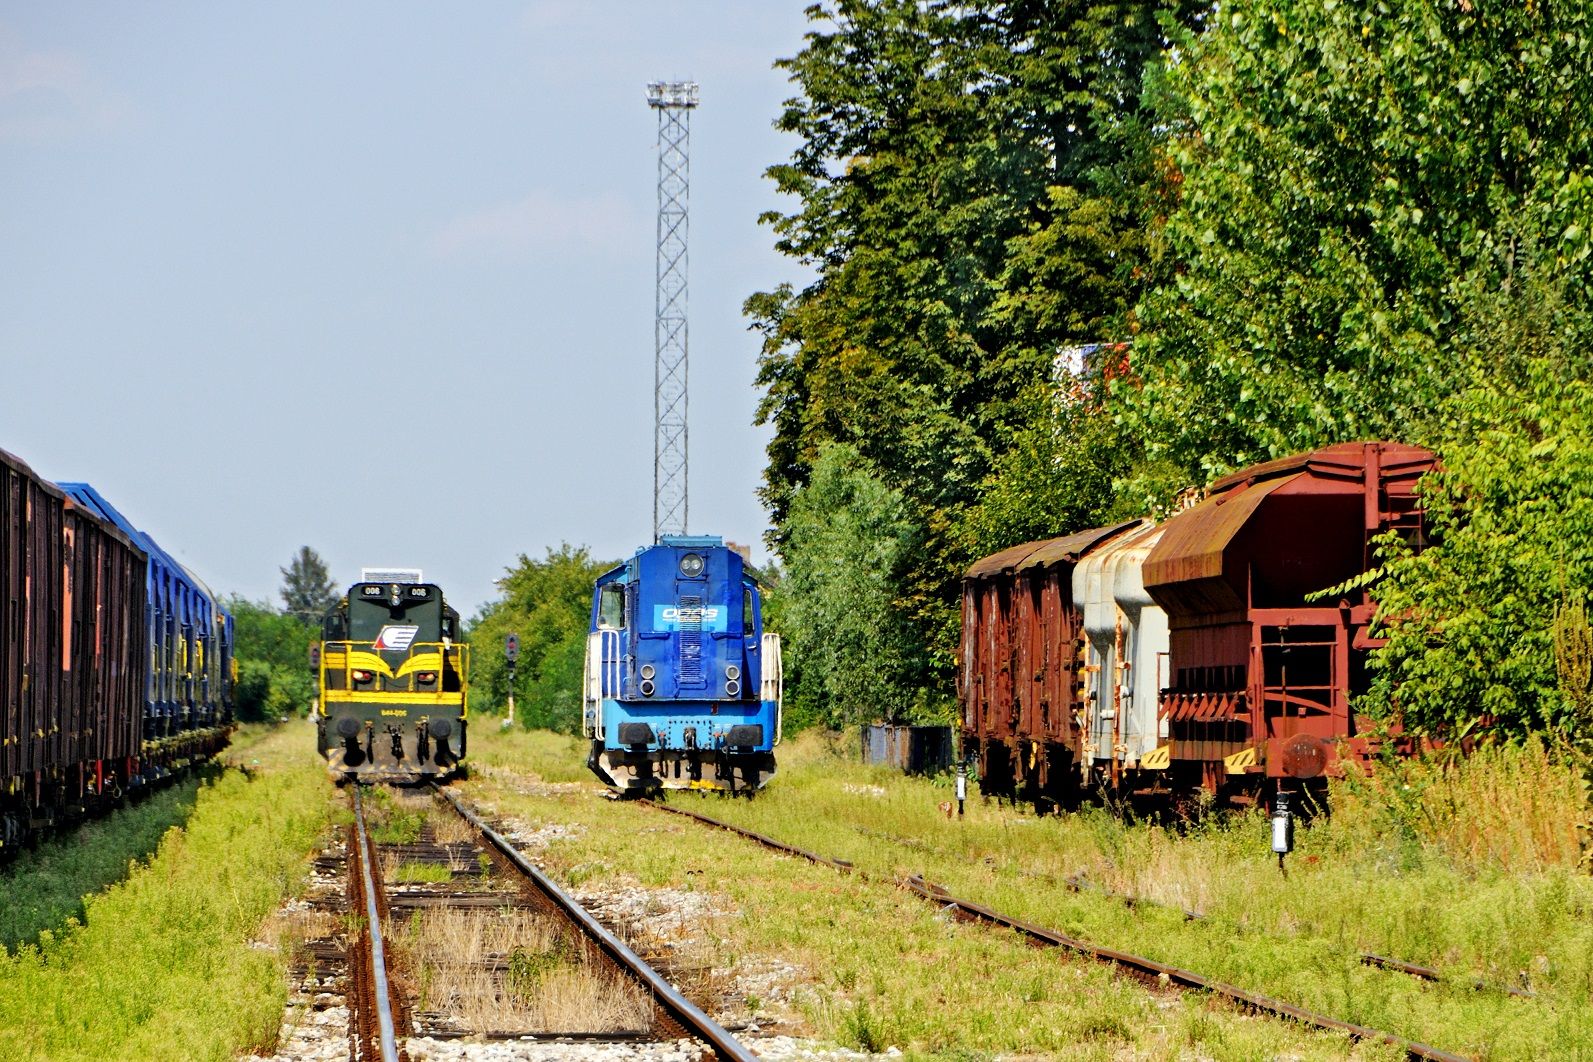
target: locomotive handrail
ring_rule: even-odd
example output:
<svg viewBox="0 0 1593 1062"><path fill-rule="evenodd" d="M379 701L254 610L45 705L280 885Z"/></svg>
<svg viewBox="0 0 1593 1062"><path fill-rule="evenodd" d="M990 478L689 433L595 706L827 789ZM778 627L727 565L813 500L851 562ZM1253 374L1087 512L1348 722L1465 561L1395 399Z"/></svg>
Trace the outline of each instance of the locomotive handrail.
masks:
<svg viewBox="0 0 1593 1062"><path fill-rule="evenodd" d="M761 680L760 699L764 701L774 700L775 708L775 720L773 746L781 743L783 727L783 665L780 634L764 633L761 639Z"/></svg>
<svg viewBox="0 0 1593 1062"><path fill-rule="evenodd" d="M591 718L587 736L596 737L603 733L603 704L605 697L619 694L620 647L620 630L601 629L588 635L583 688L584 695L583 718Z"/></svg>
<svg viewBox="0 0 1593 1062"><path fill-rule="evenodd" d="M384 695L397 693L431 697L439 704L451 704L456 701L464 708L468 687L468 645L449 642L416 642L411 645L404 660L396 670L388 665L371 641L334 640L324 642L320 663L321 687L324 692L341 695L330 700L351 700L354 694ZM382 676L385 682L394 684L403 683L402 688L372 688L368 690L354 690L349 673L357 669L368 669ZM436 655L436 689L416 689L414 676L429 665L418 662L428 655ZM459 677L460 688L456 690L445 689L443 677L451 660ZM325 677L332 674L342 675L342 688L330 688L325 683Z"/></svg>

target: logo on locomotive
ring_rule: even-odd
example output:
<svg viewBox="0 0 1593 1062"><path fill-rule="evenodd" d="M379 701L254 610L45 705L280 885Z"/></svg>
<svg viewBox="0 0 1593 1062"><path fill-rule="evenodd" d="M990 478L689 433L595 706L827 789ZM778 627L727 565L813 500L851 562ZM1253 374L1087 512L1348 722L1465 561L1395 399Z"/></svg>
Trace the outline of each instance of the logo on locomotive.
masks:
<svg viewBox="0 0 1593 1062"><path fill-rule="evenodd" d="M383 627L373 645L376 650L405 651L409 649L419 631L418 625L402 625L390 624Z"/></svg>
<svg viewBox="0 0 1593 1062"><path fill-rule="evenodd" d="M680 630L683 624L694 625L697 630L722 632L727 630L727 609L715 606L693 607L682 607L671 605L655 604L653 611L653 630L658 631Z"/></svg>

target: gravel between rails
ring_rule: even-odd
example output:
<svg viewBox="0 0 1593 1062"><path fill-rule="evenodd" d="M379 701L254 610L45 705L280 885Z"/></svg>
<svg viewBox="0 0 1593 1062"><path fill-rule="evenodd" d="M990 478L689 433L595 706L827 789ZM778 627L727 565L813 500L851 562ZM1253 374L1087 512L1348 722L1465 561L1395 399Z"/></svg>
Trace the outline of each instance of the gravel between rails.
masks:
<svg viewBox="0 0 1593 1062"><path fill-rule="evenodd" d="M345 1000L346 978L342 961L320 959L295 966L275 1054L246 1056L239 1062L341 1062L349 1058L349 1010ZM773 1013L751 1020L739 1003L748 995L756 995L768 1007L795 1014L790 1004L790 987L803 981L802 971L778 964L750 964L729 973L730 985L711 1010L717 1019L735 1023L737 1037L760 1058L776 1062L866 1062L901 1057L898 1049L871 1054L780 1033L766 1034L759 1030L780 1023ZM418 1035L400 1041L412 1062L694 1062L702 1056L702 1045L692 1040L635 1043L461 1038L447 1040ZM643 935L657 948L685 947L690 926L680 913L689 906L702 918L732 913L720 900L699 893L639 886L575 891L579 900L610 928ZM279 947L281 939L346 906L347 852L339 836L316 859L305 896L281 908L260 947ZM578 838L581 828L551 824L533 828L510 819L502 823L502 833L524 852L533 853L554 841ZM301 939L301 945L325 953L335 949L334 937Z"/></svg>

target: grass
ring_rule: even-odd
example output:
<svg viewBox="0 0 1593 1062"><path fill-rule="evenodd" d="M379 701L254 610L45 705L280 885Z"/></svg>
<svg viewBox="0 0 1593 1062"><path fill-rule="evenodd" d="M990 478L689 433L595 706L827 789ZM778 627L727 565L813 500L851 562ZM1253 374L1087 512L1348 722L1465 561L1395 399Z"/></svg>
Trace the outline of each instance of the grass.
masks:
<svg viewBox="0 0 1593 1062"><path fill-rule="evenodd" d="M782 1021L809 1035L858 1049L904 1048L912 1057L960 1059L1000 1053L1077 1058L1386 1058L1394 1053L1231 1011L1197 997L1149 991L1098 966L1021 945L1012 935L959 924L886 881L867 882L766 851L744 841L630 804L593 799L593 786L559 790L547 784L580 778L582 756L575 743L548 735L507 734L472 745L479 765L464 794L535 826L547 822L578 823L580 836L551 843L541 857L551 873L588 891L634 887L704 894L711 914L691 916L676 927L684 964L711 963L716 969L795 967L802 983L783 1000L757 993L760 1021ZM891 847L855 832L805 800L808 786L898 789L904 780L841 768L839 775L816 769L811 776L750 801L688 801L716 815L784 809L765 825L795 839L795 821L805 822L803 843L887 870L877 857ZM941 795L923 785L918 796L932 816ZM900 833L893 824L869 815L873 828ZM849 851L837 851L840 833L849 837Z"/></svg>
<svg viewBox="0 0 1593 1062"><path fill-rule="evenodd" d="M837 857L885 878L920 872L963 896L1099 944L1140 953L1299 1004L1450 1050L1490 1058L1593 1057L1593 883L1578 866L1589 808L1579 779L1539 749L1493 750L1460 767L1416 766L1407 777L1377 776L1339 794L1341 814L1299 831L1287 879L1277 873L1260 812L1214 820L1185 833L1125 822L1099 810L1042 819L1023 809L970 800L967 818L949 822L938 810L944 787L844 761L812 739L783 745L780 776L754 802L673 797L677 803ZM1019 947L1009 934L945 925L922 902L763 853L749 844L636 808L572 796L536 797L537 786L513 783L507 769L518 762L547 781L578 776L582 751L566 739L514 734L472 748L489 767L472 785L482 797L531 822L567 817L588 825L579 841L551 846L547 860L569 878L601 882L629 873L648 886L711 888L728 896L741 914L713 927L731 951L786 957L816 974L803 1014L822 1035L853 1046L888 1043L946 1059L961 1051L1082 1051L1103 1057L1205 1054L1217 1057L1392 1057L1393 1052L1241 1015L1197 997L1166 999L1119 981L1098 967ZM1360 964L1363 948L1436 967L1457 978L1523 985L1539 994L1534 1001L1422 982ZM1061 879L1080 872L1099 884L1171 905L1130 910L1108 896L1068 892ZM1207 920L1185 923L1182 907L1204 910Z"/></svg>
<svg viewBox="0 0 1593 1062"><path fill-rule="evenodd" d="M285 956L250 945L265 919L303 881L307 856L324 830L328 805L326 779L300 726L245 734L239 748L257 762L249 771L230 769L200 784L184 826L167 827L151 858L110 888L87 899L85 918L39 934L37 945L26 945L0 962L0 1059L54 1060L231 1059L242 1050L268 1046L275 1039L286 997Z"/></svg>
<svg viewBox="0 0 1593 1062"><path fill-rule="evenodd" d="M603 1032L645 1030L651 1026L651 1002L633 985L613 973L588 966L555 923L544 915L522 910L485 911L440 909L415 913L388 931L416 985L418 1009L445 1014L472 1032Z"/></svg>
<svg viewBox="0 0 1593 1062"><path fill-rule="evenodd" d="M84 916L84 898L123 878L153 854L167 830L186 821L194 807L201 780L195 777L157 791L138 802L41 843L37 849L23 853L0 873L0 887L6 902L0 909L0 949L16 950L22 944L37 944L41 931L59 932L70 919L81 922Z"/></svg>

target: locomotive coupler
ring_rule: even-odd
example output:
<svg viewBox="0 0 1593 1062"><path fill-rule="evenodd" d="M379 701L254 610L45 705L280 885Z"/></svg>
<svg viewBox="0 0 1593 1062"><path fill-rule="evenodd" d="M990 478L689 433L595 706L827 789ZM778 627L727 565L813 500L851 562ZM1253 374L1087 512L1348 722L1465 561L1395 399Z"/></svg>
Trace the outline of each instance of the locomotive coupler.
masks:
<svg viewBox="0 0 1593 1062"><path fill-rule="evenodd" d="M391 754L396 761L404 759L402 727L390 724L386 728L391 740Z"/></svg>

